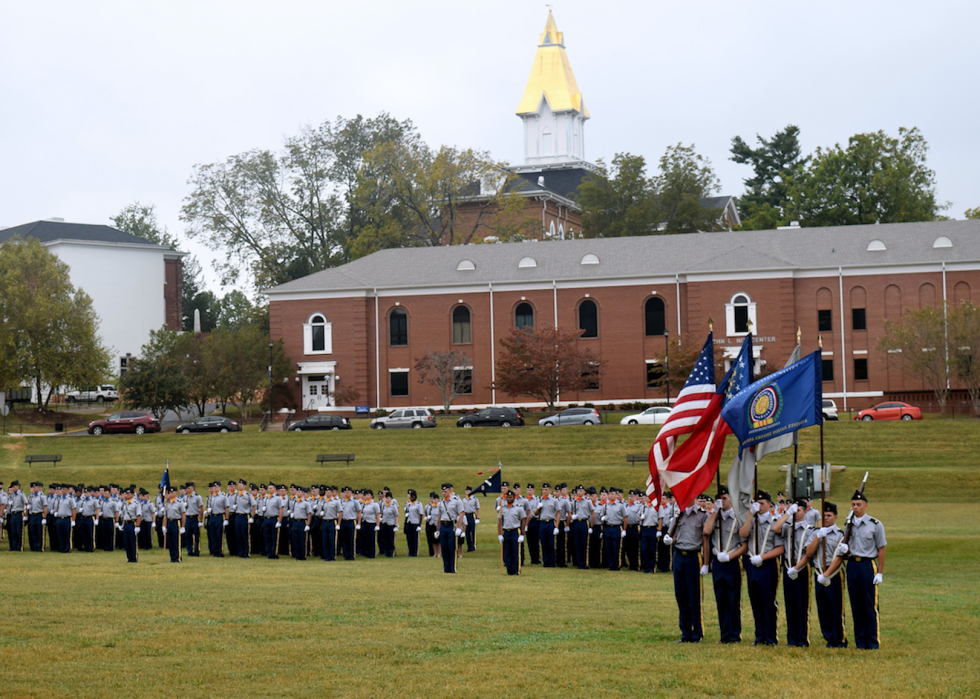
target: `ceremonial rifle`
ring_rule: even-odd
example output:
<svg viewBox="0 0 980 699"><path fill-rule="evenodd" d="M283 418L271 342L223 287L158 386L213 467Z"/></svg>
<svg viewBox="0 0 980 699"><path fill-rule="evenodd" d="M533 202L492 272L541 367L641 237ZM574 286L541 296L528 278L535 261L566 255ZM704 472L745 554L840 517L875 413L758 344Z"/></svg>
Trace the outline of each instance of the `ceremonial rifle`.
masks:
<svg viewBox="0 0 980 699"><path fill-rule="evenodd" d="M853 524L853 509L848 517L846 529L841 543L848 544L852 530ZM857 492L863 495L869 472L866 472L865 475Z"/></svg>

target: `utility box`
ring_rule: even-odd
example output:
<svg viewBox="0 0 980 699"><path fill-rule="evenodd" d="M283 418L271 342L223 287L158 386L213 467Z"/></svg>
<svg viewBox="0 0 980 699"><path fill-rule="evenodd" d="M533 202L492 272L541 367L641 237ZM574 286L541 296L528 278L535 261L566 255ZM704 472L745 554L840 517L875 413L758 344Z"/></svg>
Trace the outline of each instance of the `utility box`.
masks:
<svg viewBox="0 0 980 699"><path fill-rule="evenodd" d="M819 464L797 463L799 464L788 464L785 491L787 498L791 498L795 494L796 498L815 499L820 497L825 486L827 494L830 492L830 476L831 468L828 462L822 470Z"/></svg>

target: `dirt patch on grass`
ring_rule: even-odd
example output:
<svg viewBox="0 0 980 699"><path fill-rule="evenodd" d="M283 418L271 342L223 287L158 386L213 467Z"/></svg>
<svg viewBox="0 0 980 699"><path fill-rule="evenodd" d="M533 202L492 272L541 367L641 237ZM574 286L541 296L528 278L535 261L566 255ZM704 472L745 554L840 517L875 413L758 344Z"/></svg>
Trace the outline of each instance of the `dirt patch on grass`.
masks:
<svg viewBox="0 0 980 699"><path fill-rule="evenodd" d="M3 449L10 451L26 451L26 444L23 442L18 440L18 441L7 442L3 444Z"/></svg>

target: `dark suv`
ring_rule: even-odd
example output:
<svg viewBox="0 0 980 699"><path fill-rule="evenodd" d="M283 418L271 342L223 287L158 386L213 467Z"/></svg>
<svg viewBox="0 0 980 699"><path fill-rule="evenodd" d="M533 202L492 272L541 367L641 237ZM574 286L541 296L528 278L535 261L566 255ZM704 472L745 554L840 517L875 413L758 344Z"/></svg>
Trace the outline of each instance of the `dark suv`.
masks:
<svg viewBox="0 0 980 699"><path fill-rule="evenodd" d="M295 423L289 427L289 431L326 430L344 430L351 429L351 425L348 418L327 414L317 414L308 417Z"/></svg>
<svg viewBox="0 0 980 699"><path fill-rule="evenodd" d="M88 434L99 435L105 433L128 432L139 434L150 432L160 432L161 428L160 422L149 412L141 411L122 411L113 414L106 418L91 422L88 427Z"/></svg>
<svg viewBox="0 0 980 699"><path fill-rule="evenodd" d="M521 426L525 425L523 416L517 409L506 407L488 407L467 415L461 416L457 421L457 427L468 428L478 426L498 426L502 427Z"/></svg>

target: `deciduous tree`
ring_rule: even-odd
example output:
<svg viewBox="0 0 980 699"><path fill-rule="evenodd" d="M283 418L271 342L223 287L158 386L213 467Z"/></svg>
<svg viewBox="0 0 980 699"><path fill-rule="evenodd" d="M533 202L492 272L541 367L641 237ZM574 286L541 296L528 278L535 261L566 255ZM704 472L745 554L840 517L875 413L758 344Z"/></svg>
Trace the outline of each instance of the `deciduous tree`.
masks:
<svg viewBox="0 0 980 699"><path fill-rule="evenodd" d="M120 394L126 406L149 410L161 421L169 410L178 413L193 402L193 378L197 372L193 371L193 363L190 357L194 340L192 335L162 329L151 332L149 341L141 348L139 357L130 360L129 369L120 376Z"/></svg>
<svg viewBox="0 0 980 699"><path fill-rule="evenodd" d="M951 378L947 339L947 326L942 307L925 306L918 309L908 309L895 321L886 321L885 334L876 345L889 363L895 363L903 374L911 379L924 381L933 391L941 410L945 412Z"/></svg>
<svg viewBox="0 0 980 699"><path fill-rule="evenodd" d="M472 361L469 355L461 350L452 350L444 352L431 350L422 357L416 360L415 368L419 375L419 382L436 387L440 392L443 402L443 410L445 415L449 414L450 407L457 394L472 386L473 381L472 370Z"/></svg>
<svg viewBox="0 0 980 699"><path fill-rule="evenodd" d="M784 219L788 195L788 181L792 175L805 161L801 156L798 126L788 125L768 140L757 134L758 147L752 148L739 136L732 137L731 160L737 163L752 166L753 176L744 180L746 191L738 200L743 229L750 230L771 229L788 222Z"/></svg>
<svg viewBox="0 0 980 699"><path fill-rule="evenodd" d="M609 168L602 160L598 160L596 170L583 180L579 188L579 203L582 208L583 234L587 237L612 237L646 235L656 231L660 214L653 182L646 174L646 163L644 157L623 153L616 153Z"/></svg>
<svg viewBox="0 0 980 699"><path fill-rule="evenodd" d="M980 307L966 300L958 306L950 306L948 325L950 352L953 365L953 371L958 383L965 387L975 414L980 416Z"/></svg>
<svg viewBox="0 0 980 699"><path fill-rule="evenodd" d="M513 396L529 396L547 403L548 409L553 410L561 392L584 390L600 379L605 365L594 352L580 346L578 341L583 331L542 326L538 328L513 329L510 336L500 340L505 350L498 359L496 370L496 388Z"/></svg>
<svg viewBox="0 0 980 699"><path fill-rule="evenodd" d="M659 171L653 182L657 197L661 233L684 233L700 231L721 230L720 213L701 204L700 200L713 195L720 189L720 183L709 160L696 152L693 144L689 147L679 143L669 147L659 161Z"/></svg>
<svg viewBox="0 0 980 699"><path fill-rule="evenodd" d="M88 295L71 285L68 267L35 238L12 238L0 246L0 373L9 385L24 380L30 380L39 398L39 410L45 411L55 390L62 387L76 387L102 382L110 373L110 357L98 334L99 321Z"/></svg>

